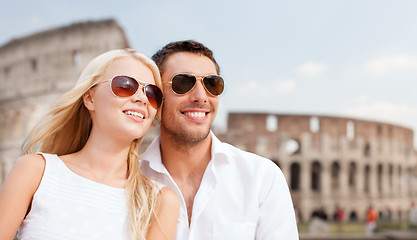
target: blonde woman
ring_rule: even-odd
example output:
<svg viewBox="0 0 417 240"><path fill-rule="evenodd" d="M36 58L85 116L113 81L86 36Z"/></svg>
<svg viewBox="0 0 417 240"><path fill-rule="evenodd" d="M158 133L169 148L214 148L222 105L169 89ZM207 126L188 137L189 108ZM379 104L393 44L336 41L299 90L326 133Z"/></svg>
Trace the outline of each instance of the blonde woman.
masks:
<svg viewBox="0 0 417 240"><path fill-rule="evenodd" d="M23 146L24 155L16 163L9 174L0 192L0 239L13 239L17 230L19 239L149 239L174 239L178 215L179 201L175 193L144 177L139 168L137 151L143 137L150 126L162 103L161 81L158 69L152 60L132 49L109 51L93 59L84 70L74 88L61 97L49 114L34 129Z"/></svg>

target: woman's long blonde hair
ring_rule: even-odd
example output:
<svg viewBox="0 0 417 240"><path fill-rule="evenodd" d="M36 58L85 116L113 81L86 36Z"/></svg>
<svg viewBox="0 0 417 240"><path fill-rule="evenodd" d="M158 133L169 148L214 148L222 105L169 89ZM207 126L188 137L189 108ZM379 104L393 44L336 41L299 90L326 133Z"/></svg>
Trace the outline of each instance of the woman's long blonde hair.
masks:
<svg viewBox="0 0 417 240"><path fill-rule="evenodd" d="M80 76L74 88L69 91L60 98L43 120L34 128L25 141L22 147L23 154L34 153L38 151L60 155L68 154L80 151L86 143L89 137L92 126L92 121L89 112L83 104L83 95L100 81L100 77L111 63L117 59L124 57L132 57L140 61L149 67L153 73L156 85L162 90L161 80L158 68L153 61L144 55L132 49L120 49L106 52L91 60ZM143 175L139 167L138 150L143 137L132 141L127 158L128 167L127 171L128 177L125 187L129 209L129 217L131 228L133 239L145 239L151 223L155 218L154 209L158 190L152 182Z"/></svg>

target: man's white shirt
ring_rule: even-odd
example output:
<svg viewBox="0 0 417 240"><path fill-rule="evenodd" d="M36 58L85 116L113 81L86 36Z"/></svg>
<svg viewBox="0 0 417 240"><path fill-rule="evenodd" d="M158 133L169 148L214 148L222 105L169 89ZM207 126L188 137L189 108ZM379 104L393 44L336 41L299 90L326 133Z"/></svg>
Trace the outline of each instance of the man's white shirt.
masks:
<svg viewBox="0 0 417 240"><path fill-rule="evenodd" d="M176 236L176 240L207 240L211 239L244 240L294 240L299 239L294 210L289 190L283 173L272 161L254 154L243 151L228 144L220 142L211 132L212 140L211 159L208 165L197 193L194 199L191 221L189 226L186 204L180 190L161 161L160 146L160 140L159 135L141 156L141 169L146 176L163 184L176 192L180 200L180 209Z"/></svg>

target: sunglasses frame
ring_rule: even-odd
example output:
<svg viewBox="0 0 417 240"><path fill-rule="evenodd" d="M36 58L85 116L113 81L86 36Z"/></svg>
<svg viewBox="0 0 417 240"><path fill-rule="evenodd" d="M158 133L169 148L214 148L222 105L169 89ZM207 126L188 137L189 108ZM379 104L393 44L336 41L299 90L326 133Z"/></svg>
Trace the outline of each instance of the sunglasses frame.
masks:
<svg viewBox="0 0 417 240"><path fill-rule="evenodd" d="M163 101L163 95L162 91L159 87L154 84L147 83L136 79L132 77L124 75L117 75L110 79L100 81L99 83L109 82L110 81L111 82L110 87L110 89L112 93L115 97L122 98L128 98L133 96L138 93L139 89L141 89L146 98L149 105L157 109L162 105ZM114 93L112 86L112 81L118 77L124 77L126 78L135 80L138 84L138 88L137 89L132 95L124 97L119 96ZM156 107L151 104L145 91L145 88L148 86L153 86L159 89L161 93L161 101L160 105ZM156 98L155 101L156 103Z"/></svg>
<svg viewBox="0 0 417 240"><path fill-rule="evenodd" d="M209 74L202 76L196 76L195 74L189 73L175 73L177 74L173 75L170 82L167 83L171 84L171 87L172 91L177 95L181 96L186 94L190 92L194 89L197 84L197 81L200 80L204 88L211 96L216 97L220 96L221 94L222 92L223 94L224 88L221 93L217 95L213 94L209 91L204 83L204 78L206 78L208 76L215 76L220 78L223 82L223 89L225 85L224 83L224 79L219 75L213 74ZM179 75L190 75L194 76L196 80L191 89L186 92L181 94L182 93L178 93L173 90L172 85L174 77L178 76Z"/></svg>

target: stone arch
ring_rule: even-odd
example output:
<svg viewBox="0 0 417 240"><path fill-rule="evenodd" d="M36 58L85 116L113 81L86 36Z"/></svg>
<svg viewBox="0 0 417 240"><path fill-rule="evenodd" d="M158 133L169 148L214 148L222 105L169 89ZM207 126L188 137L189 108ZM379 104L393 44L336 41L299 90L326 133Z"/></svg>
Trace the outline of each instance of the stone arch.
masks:
<svg viewBox="0 0 417 240"><path fill-rule="evenodd" d="M398 173L397 180L398 178L398 192L401 192L402 187L403 183L402 178L403 180L402 175L402 168L400 164L397 169Z"/></svg>
<svg viewBox="0 0 417 240"><path fill-rule="evenodd" d="M379 193L382 193L383 187L383 166L382 164L378 164L377 169L377 189Z"/></svg>
<svg viewBox="0 0 417 240"><path fill-rule="evenodd" d="M354 222L358 221L358 217L356 211L354 210L350 212L349 217L349 221Z"/></svg>
<svg viewBox="0 0 417 240"><path fill-rule="evenodd" d="M8 78L10 73L11 67L10 66L6 66L4 69L4 74L5 78Z"/></svg>
<svg viewBox="0 0 417 240"><path fill-rule="evenodd" d="M391 164L389 164L388 169L388 176L389 186L389 190L392 195L393 191L393 165Z"/></svg>
<svg viewBox="0 0 417 240"><path fill-rule="evenodd" d="M364 192L369 194L370 192L370 177L371 167L368 165L366 165L364 169Z"/></svg>
<svg viewBox="0 0 417 240"><path fill-rule="evenodd" d="M291 190L297 191L300 190L300 183L301 165L297 162L293 162L295 163L292 163L290 168L291 173L290 184Z"/></svg>
<svg viewBox="0 0 417 240"><path fill-rule="evenodd" d="M38 63L37 59L34 58L30 60L31 64L31 68L33 72L37 72L38 70Z"/></svg>
<svg viewBox="0 0 417 240"><path fill-rule="evenodd" d="M407 168L406 177L406 183L408 196L411 197L412 195L412 185L413 177L412 168L410 167Z"/></svg>
<svg viewBox="0 0 417 240"><path fill-rule="evenodd" d="M314 161L311 165L311 187L312 191L319 192L321 191L321 183L322 167L321 163L318 161Z"/></svg>
<svg viewBox="0 0 417 240"><path fill-rule="evenodd" d="M383 132L383 129L381 125L379 123L377 126L377 132L378 136L381 136Z"/></svg>
<svg viewBox="0 0 417 240"><path fill-rule="evenodd" d="M330 184L333 191L338 190L340 186L340 173L341 169L340 165L338 161L334 161L331 166L331 184Z"/></svg>
<svg viewBox="0 0 417 240"><path fill-rule="evenodd" d="M365 157L369 157L371 152L371 150L370 143L366 143L364 149L364 155Z"/></svg>
<svg viewBox="0 0 417 240"><path fill-rule="evenodd" d="M296 213L296 217L298 217L298 222L304 222L305 221L304 217L303 212L300 211L300 209L297 209Z"/></svg>
<svg viewBox="0 0 417 240"><path fill-rule="evenodd" d="M412 169L411 183L413 184L411 184L412 190L412 197L416 197L417 195L417 166L414 166Z"/></svg>
<svg viewBox="0 0 417 240"><path fill-rule="evenodd" d="M356 182L357 168L356 164L353 160L349 165L348 180L348 184L350 189L354 189L356 186Z"/></svg>

